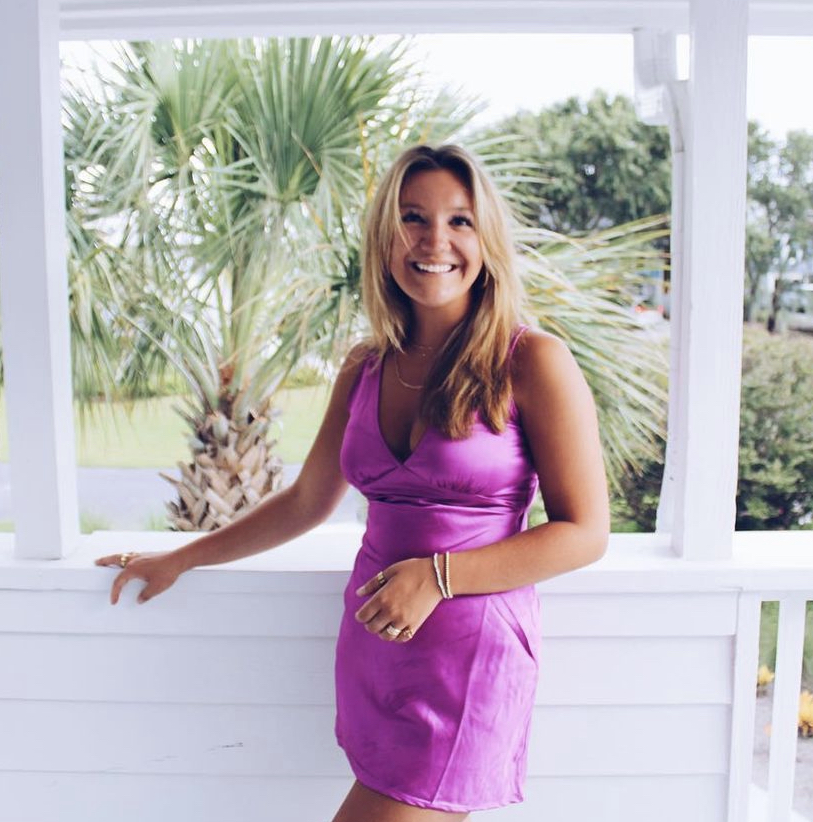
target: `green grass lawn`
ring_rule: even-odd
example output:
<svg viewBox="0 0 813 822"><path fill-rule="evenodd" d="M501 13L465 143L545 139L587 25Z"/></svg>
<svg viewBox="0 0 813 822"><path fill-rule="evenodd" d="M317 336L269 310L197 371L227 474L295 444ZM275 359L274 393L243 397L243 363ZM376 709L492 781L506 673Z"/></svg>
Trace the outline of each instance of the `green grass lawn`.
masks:
<svg viewBox="0 0 813 822"><path fill-rule="evenodd" d="M184 422L173 409L178 400L172 396L129 403L105 403L83 410L77 405L75 409L77 463L83 466L125 467L161 467L174 465L178 460L187 460L189 455L186 440L189 432ZM302 463L317 431L329 399L329 385L281 390L277 396L277 405L282 411L276 435L279 440L279 454L285 463ZM8 444L4 399L0 396L0 461L8 461Z"/></svg>
<svg viewBox="0 0 813 822"><path fill-rule="evenodd" d="M773 672L775 668L779 605L777 601L767 601L762 604L761 613L761 625L759 651L759 664L766 664ZM806 608L805 631L803 658L802 683L804 688L813 689L813 602L808 602Z"/></svg>

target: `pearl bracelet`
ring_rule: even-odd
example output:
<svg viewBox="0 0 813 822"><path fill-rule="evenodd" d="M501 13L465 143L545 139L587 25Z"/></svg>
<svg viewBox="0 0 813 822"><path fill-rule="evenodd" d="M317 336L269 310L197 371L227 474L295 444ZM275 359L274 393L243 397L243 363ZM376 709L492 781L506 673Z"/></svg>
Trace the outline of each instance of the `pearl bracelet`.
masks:
<svg viewBox="0 0 813 822"><path fill-rule="evenodd" d="M449 555L447 551L445 557L446 583L444 583L438 563L438 553L433 554L433 564L436 576L437 582L443 598L448 599L452 598L451 592L448 586L449 564Z"/></svg>

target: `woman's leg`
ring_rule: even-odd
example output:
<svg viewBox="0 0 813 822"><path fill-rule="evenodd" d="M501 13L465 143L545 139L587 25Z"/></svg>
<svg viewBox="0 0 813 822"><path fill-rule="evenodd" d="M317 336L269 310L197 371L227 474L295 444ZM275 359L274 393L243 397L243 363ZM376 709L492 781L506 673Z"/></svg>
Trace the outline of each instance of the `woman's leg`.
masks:
<svg viewBox="0 0 813 822"><path fill-rule="evenodd" d="M461 822L468 817L468 813L447 812L417 807L400 802L371 790L356 781L351 788L346 798L334 818L332 822Z"/></svg>

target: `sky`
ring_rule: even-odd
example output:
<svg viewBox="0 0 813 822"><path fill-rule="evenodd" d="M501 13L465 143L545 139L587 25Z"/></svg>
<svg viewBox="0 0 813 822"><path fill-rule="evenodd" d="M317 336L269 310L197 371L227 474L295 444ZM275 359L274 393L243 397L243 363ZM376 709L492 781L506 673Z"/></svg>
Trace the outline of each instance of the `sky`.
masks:
<svg viewBox="0 0 813 822"><path fill-rule="evenodd" d="M412 52L434 84L445 85L482 98L489 105L473 124L482 125L523 108L537 110L573 95L586 98L597 88L616 94L634 95L632 35L500 34L415 35ZM789 129L813 129L813 37L750 37L749 42L747 106L748 117L757 120L776 138L783 138ZM680 36L677 41L678 77L683 80L688 76L689 54L688 36ZM86 43L62 43L63 55L81 63Z"/></svg>
<svg viewBox="0 0 813 822"><path fill-rule="evenodd" d="M415 53L423 56L425 70L439 82L479 95L489 102L488 111L478 116L481 124L523 108L537 110L572 95L587 97L597 87L613 94L634 95L632 35L495 34L462 35L422 35L415 38ZM789 129L813 129L813 37L750 37L749 41L747 107L748 117L759 121L776 138L784 137ZM678 77L683 80L688 76L689 56L688 36L680 36L677 43Z"/></svg>

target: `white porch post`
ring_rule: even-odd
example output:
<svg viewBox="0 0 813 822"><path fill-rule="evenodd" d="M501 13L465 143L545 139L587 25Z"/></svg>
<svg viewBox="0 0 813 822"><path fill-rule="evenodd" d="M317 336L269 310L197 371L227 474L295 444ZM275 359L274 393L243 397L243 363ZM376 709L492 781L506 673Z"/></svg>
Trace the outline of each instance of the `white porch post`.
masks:
<svg viewBox="0 0 813 822"><path fill-rule="evenodd" d="M734 524L738 458L747 142L746 96L748 0L690 0L691 56L685 148L685 196L682 276L672 321L679 324L679 351L672 350L677 380L669 389L680 393L680 402L672 405L677 419L670 419L670 433L679 433L675 455L673 547L687 559L730 558Z"/></svg>
<svg viewBox="0 0 813 822"><path fill-rule="evenodd" d="M685 168L685 133L688 117L687 82L677 80L676 35L672 32L637 28L634 32L635 90L635 104L638 117L647 125L667 125L669 132L672 168L670 273L670 349L668 429L663 476L656 520L656 532L672 533L674 518L675 463L680 454L679 445L687 439L678 425L686 419L678 411L683 396L677 389L683 351L681 343L681 286L683 279Z"/></svg>
<svg viewBox="0 0 813 822"><path fill-rule="evenodd" d="M27 558L59 558L73 551L78 536L75 452L69 356L69 338L65 235L63 159L60 107L58 0L3 0L0 30L0 108L4 115L0 120L0 294L2 331L16 557Z"/></svg>

